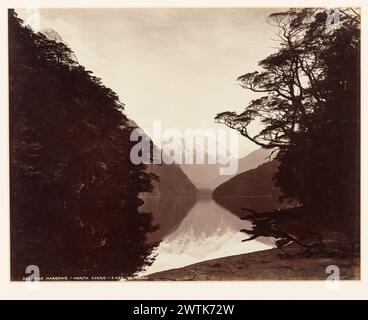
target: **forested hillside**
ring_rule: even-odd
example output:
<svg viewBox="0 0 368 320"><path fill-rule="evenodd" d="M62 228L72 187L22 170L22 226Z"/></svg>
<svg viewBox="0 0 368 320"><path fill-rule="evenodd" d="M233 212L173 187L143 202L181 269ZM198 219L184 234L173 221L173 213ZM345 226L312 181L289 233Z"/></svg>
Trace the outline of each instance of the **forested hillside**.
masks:
<svg viewBox="0 0 368 320"><path fill-rule="evenodd" d="M75 61L72 51L62 43L48 40L44 35L35 33L24 26L14 11L9 10L10 129L12 278L18 280L23 277L27 266L35 265L40 268L41 276L86 276L98 274L115 277L130 277L152 262L151 253L156 244L147 244L146 235L155 229L151 214L138 213L138 208L142 203L138 196L142 192L152 192L151 180L155 176L146 173L144 165L136 166L131 163L129 155L132 144L129 138L132 129L128 124L123 105L115 93L103 85L102 81Z"/></svg>

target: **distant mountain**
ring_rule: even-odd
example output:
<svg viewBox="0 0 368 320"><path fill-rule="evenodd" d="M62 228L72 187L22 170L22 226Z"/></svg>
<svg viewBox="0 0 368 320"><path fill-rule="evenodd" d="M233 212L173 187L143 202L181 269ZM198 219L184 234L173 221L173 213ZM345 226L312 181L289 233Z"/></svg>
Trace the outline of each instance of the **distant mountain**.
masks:
<svg viewBox="0 0 368 320"><path fill-rule="evenodd" d="M70 45L62 39L62 38L59 34L59 33L54 30L50 28L46 28L39 33L43 34L48 39L55 42L64 44L67 48L71 49ZM74 52L71 55L71 59L76 62L78 62L78 60Z"/></svg>
<svg viewBox="0 0 368 320"><path fill-rule="evenodd" d="M229 180L238 174L254 169L263 164L270 161L269 157L272 156L272 160L274 158L274 154L272 155L273 150L261 148L239 159L238 166L238 170L237 174L229 176L223 176L219 175L215 176L211 182L211 185L215 188L225 182Z"/></svg>
<svg viewBox="0 0 368 320"><path fill-rule="evenodd" d="M213 195L214 199L221 205L229 209L234 213L241 216L246 214L242 208L251 208L260 212L270 211L275 209L284 207L284 204L279 204L280 189L276 187L273 178L278 169L279 162L274 160L256 168L239 174L222 184L214 190Z"/></svg>
<svg viewBox="0 0 368 320"><path fill-rule="evenodd" d="M214 182L214 177L217 177L219 174L220 166L217 164L182 164L180 167L187 176L190 177L191 181L195 184L197 188L204 189L208 189L213 190L217 186L215 180Z"/></svg>
<svg viewBox="0 0 368 320"><path fill-rule="evenodd" d="M47 28L41 31L41 33L45 35L49 40L55 41L60 43L64 43L68 48L70 46L64 41L63 40L59 34L59 33L54 30L50 28Z"/></svg>
<svg viewBox="0 0 368 320"><path fill-rule="evenodd" d="M240 173L248 171L256 168L262 164L263 164L270 161L269 157L271 157L271 159L274 159L275 154L272 155L273 149L267 149L261 148L259 149L254 151L250 153L244 157L240 159L239 158L239 163L238 172Z"/></svg>
<svg viewBox="0 0 368 320"><path fill-rule="evenodd" d="M223 196L254 196L277 197L280 192L278 188L275 185L272 179L274 175L277 171L279 164L276 160L269 163L263 164L255 169L250 170L239 174L217 187L214 192L214 196L220 195Z"/></svg>
<svg viewBox="0 0 368 320"><path fill-rule="evenodd" d="M197 189L195 186L187 176L182 170L179 165L171 164L173 165L159 164L151 164L147 166L147 172L152 173L158 176L159 180L153 182L154 190L150 195L159 196L191 196L195 197L197 194Z"/></svg>
<svg viewBox="0 0 368 320"><path fill-rule="evenodd" d="M218 164L189 165L181 165L181 168L196 186L201 189L208 189L213 190L220 185L225 182L229 180L238 174L256 168L260 165L269 161L268 157L272 154L272 150L269 150L261 148L247 155L239 160L238 165L238 170L236 174L224 176L225 175L220 175L220 169L222 166ZM208 153L206 153L206 157L208 157Z"/></svg>
<svg viewBox="0 0 368 320"><path fill-rule="evenodd" d="M148 236L149 241L156 241L160 240L178 226L195 203L197 195L197 189L194 185L182 170L179 165L174 164L170 165L162 164L148 164L146 169L148 173L154 173L159 179L152 182L154 188L152 193L145 192L140 194L140 197L144 202L138 211L146 213L152 213L155 224L159 225L159 229ZM133 120L129 120L129 126L136 128L140 128ZM157 153L158 147L152 144Z"/></svg>
<svg viewBox="0 0 368 320"><path fill-rule="evenodd" d="M213 140L207 141L203 147L204 164L196 164L197 155L200 151L195 148L194 141L193 143L192 150L188 150L184 140L174 141L169 140L167 141L162 141L162 148L165 154L169 154L171 150L177 154L182 154L182 160L180 166L183 171L190 179L197 188L202 189L214 189L212 181L214 176L218 175L220 166L217 164L208 164L208 160L211 155L211 151L209 151L208 143L213 143L217 146L217 142ZM185 161L188 157L193 159L193 164L186 164ZM216 159L216 155L214 158Z"/></svg>
<svg viewBox="0 0 368 320"><path fill-rule="evenodd" d="M144 193L143 196L196 196L197 192L197 188L195 186L183 171L179 165L175 164L170 165L164 164L147 164L147 172L152 173L159 177L159 181L153 181L154 189L152 193ZM139 128L136 122L130 119L128 125L133 128ZM159 149L156 145L152 145L151 148L155 150L156 153Z"/></svg>

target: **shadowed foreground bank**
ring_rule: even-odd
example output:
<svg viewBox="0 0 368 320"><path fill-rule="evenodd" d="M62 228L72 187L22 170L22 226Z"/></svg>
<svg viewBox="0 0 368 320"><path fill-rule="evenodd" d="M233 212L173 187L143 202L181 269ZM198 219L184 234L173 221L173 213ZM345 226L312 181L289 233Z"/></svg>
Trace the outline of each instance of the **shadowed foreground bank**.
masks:
<svg viewBox="0 0 368 320"><path fill-rule="evenodd" d="M353 255L345 255L344 248L340 248L324 255L318 255L311 257L295 256L288 258L280 258L281 251L277 249L273 249L246 254L216 259L199 263L182 268L165 271L153 274L138 280L165 281L183 281L222 280L326 280L330 274L326 274L326 267L333 265L338 266L341 280L360 280L360 260L358 252ZM288 252L292 254L300 251L296 245L292 245L287 248Z"/></svg>

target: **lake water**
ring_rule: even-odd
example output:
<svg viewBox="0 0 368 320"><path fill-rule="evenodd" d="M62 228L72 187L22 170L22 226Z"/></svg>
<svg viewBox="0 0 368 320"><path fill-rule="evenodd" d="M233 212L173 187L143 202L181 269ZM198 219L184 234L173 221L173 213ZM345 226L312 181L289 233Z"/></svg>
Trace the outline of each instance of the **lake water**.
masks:
<svg viewBox="0 0 368 320"><path fill-rule="evenodd" d="M249 236L239 231L244 228L248 229L251 227L249 222L241 219L229 210L217 204L214 200L209 198L203 199L194 199L192 204L188 204L189 199L170 199L158 198L146 202L155 216L155 210L164 210L168 203L172 202L169 208L186 208L184 213L176 210L170 213L166 212L172 219L170 223L164 218L157 222L161 225L156 237L153 234L153 238L161 238L161 242L156 250L157 257L153 264L138 276L142 276L157 272L186 266L203 261L218 258L263 250L272 248L272 243L271 239L260 239L242 243L242 240ZM257 202L264 203L268 199L251 199ZM174 222L173 216L177 217L178 221ZM166 205L159 207L163 201ZM237 199L232 199L236 203Z"/></svg>

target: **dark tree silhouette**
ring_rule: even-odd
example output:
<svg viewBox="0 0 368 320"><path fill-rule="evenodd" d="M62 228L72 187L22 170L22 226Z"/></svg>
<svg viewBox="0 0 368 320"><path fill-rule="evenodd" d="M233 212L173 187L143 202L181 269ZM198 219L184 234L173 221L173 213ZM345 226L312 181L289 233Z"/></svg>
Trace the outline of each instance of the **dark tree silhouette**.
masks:
<svg viewBox="0 0 368 320"><path fill-rule="evenodd" d="M13 10L9 10L10 125L11 189L12 278L18 280L22 278L28 265L38 265L42 276L98 276L131 277L153 262L152 251L158 243L149 244L146 239L147 233L154 231L151 214L138 213L138 207L143 203L138 197L139 192L152 192L151 179L155 177L146 173L144 166L136 166L131 163L129 155L132 144L129 138L131 130L124 112L124 106L113 91L103 85L101 81L74 60L71 50L63 44L48 40L44 35L35 33L25 26Z"/></svg>
<svg viewBox="0 0 368 320"><path fill-rule="evenodd" d="M296 199L309 213L316 214L320 220L332 227L356 236L359 224L359 153L360 143L359 139L360 85L360 15L353 9L340 9L340 25L331 31L326 24L327 14L323 9L293 9L286 12L271 14L268 21L278 28L277 38L279 42L278 51L259 62L261 70L245 74L238 78L242 87L255 92L265 93L262 97L251 101L242 113L226 112L217 115L215 120L239 131L243 136L264 148L277 148L280 167L275 177L277 185L282 189L284 199ZM250 125L256 122L262 124L262 130L256 133L252 131Z"/></svg>

